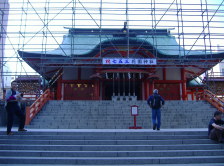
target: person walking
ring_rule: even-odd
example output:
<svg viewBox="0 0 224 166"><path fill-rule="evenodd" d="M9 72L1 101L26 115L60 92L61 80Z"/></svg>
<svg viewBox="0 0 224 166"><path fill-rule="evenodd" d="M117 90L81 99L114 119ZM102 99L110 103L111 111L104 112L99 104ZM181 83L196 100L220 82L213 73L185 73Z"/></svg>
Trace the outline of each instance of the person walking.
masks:
<svg viewBox="0 0 224 166"><path fill-rule="evenodd" d="M14 113L19 119L19 127L18 131L25 132L23 131L28 131L24 129L25 123L25 116L23 112L21 110L18 102L21 98L21 94L17 91L17 84L14 80L11 84L11 89L7 90L6 93L5 97L6 101L7 120L7 135L13 135L13 133L11 131L13 125L14 117Z"/></svg>
<svg viewBox="0 0 224 166"><path fill-rule="evenodd" d="M165 100L158 94L158 90L154 88L153 95L149 96L148 100L147 101L148 104L152 110L152 118L153 130L160 130L161 122L161 106L165 104Z"/></svg>

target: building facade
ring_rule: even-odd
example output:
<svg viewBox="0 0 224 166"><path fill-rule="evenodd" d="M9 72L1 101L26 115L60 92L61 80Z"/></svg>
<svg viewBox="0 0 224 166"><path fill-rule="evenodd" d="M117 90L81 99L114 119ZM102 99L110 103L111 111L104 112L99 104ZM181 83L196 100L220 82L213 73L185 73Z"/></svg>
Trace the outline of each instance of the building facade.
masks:
<svg viewBox="0 0 224 166"><path fill-rule="evenodd" d="M69 34L65 35L62 43L57 50L45 52L33 52L19 51L20 56L35 70L48 80L51 80L57 72L62 73L57 77L55 88L57 100L146 100L156 87L160 93L166 100L194 100L194 90L186 85L210 68L214 66L223 59L224 53L217 53L208 58L207 53L200 51L186 50L178 44L174 36L170 35L170 29L102 29L100 32L99 29L79 29L69 28Z"/></svg>

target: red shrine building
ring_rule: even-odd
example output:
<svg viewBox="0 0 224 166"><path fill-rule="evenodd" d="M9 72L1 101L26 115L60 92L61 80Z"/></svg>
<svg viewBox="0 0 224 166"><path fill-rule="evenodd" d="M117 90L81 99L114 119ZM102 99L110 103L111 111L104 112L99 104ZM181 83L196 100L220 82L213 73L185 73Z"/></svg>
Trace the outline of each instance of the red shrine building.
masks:
<svg viewBox="0 0 224 166"><path fill-rule="evenodd" d="M19 51L20 56L37 72L50 82L52 82L55 93L55 99L60 100L140 100L145 100L153 91L153 89L158 89L161 96L168 100L195 100L195 91L203 90L199 84L194 84L194 79L224 59L224 53L214 53L206 51L202 51L186 50L178 44L175 37L170 34L170 29L87 29L67 28L69 33L63 37L63 41L56 50L48 51L33 52Z"/></svg>

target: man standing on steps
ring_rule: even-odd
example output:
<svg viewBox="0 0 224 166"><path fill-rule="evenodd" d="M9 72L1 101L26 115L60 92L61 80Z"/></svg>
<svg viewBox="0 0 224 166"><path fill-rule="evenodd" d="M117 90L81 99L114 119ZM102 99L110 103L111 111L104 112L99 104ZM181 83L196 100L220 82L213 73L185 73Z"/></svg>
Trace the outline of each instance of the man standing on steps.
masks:
<svg viewBox="0 0 224 166"><path fill-rule="evenodd" d="M156 130L157 127L157 130L160 130L161 122L161 106L165 104L165 100L158 94L158 90L156 88L153 92L153 95L149 96L148 100L147 101L148 105L151 107L152 111L152 116L153 130Z"/></svg>
<svg viewBox="0 0 224 166"><path fill-rule="evenodd" d="M224 125L224 121L222 119L221 121L222 115L223 114L219 111L217 111L214 113L214 117L210 120L208 128L208 134L210 139L216 141L221 142L219 143L224 142L224 127L220 125Z"/></svg>
<svg viewBox="0 0 224 166"><path fill-rule="evenodd" d="M14 80L11 84L11 89L7 90L6 93L5 100L6 98L6 102L7 120L7 135L13 135L13 132L12 134L11 129L13 125L14 118L14 114L18 116L19 120L19 127L18 131L28 131L24 129L25 121L25 116L21 110L18 102L21 98L21 94L17 91L17 84Z"/></svg>

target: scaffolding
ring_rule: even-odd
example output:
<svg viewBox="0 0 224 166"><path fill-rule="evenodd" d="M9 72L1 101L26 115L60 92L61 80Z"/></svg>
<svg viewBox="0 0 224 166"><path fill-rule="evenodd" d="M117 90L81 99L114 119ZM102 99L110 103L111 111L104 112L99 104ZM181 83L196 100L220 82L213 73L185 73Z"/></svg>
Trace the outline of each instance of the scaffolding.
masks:
<svg viewBox="0 0 224 166"><path fill-rule="evenodd" d="M126 47L127 57L129 57L130 51L131 29L150 29L150 35L146 36L142 39L142 46L148 38L152 38L154 47L161 47L154 36L158 29L165 29L170 30L172 36L174 36L179 46L178 50L181 57L182 65L196 64L203 68L210 69L209 67L216 64L218 62L210 62L213 53L224 52L224 18L224 0L219 0L215 1L209 0L196 0L192 1L186 0L141 0L137 1L131 0L38 0L9 0L10 8L5 4L9 3L5 0L0 2L1 6L1 52L3 56L1 58L1 77L24 75L33 75L37 73L24 62L21 56L19 56L18 51L37 51L42 52L42 69L40 74L44 75L45 71L44 66L48 64L45 63L46 53L50 50L61 49L65 54L65 48L60 47L64 35L68 33L66 28L87 28L98 29L96 40L100 40L100 54L98 58L100 61L102 52L101 44L104 38L109 38L102 30L110 28L127 30L126 35L127 40ZM189 61L186 57L190 54L192 50L202 51L208 59L203 62L198 63L198 59ZM69 49L73 53L75 44L71 41ZM78 45L84 45L87 49L92 43L80 43ZM3 68L7 65L12 70L5 72ZM178 49L169 43L170 49ZM157 50L153 50L153 55L157 56ZM9 12L9 18L3 17ZM61 64L61 67L66 67L67 64ZM70 57L72 62L75 57ZM114 51L119 51L114 47ZM136 52L140 48L136 48ZM84 60L88 58L83 57Z"/></svg>

